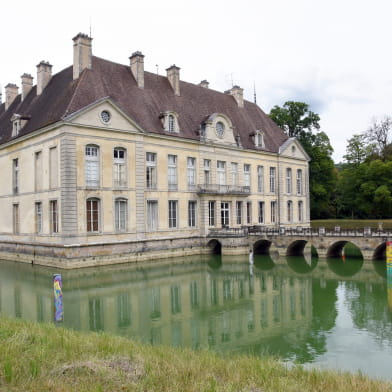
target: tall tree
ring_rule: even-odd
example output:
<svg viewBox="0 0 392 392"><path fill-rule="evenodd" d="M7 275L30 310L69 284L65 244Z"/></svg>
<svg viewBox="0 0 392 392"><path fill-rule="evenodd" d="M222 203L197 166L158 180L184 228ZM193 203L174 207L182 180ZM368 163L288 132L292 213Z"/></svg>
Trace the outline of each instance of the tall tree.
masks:
<svg viewBox="0 0 392 392"><path fill-rule="evenodd" d="M386 115L383 119L379 120L374 118L371 125L367 131L366 130L365 136L368 142L376 147L376 151L382 160L385 161L387 157L387 148L391 142L392 132L392 117Z"/></svg>
<svg viewBox="0 0 392 392"><path fill-rule="evenodd" d="M365 159L371 155L374 151L375 147L373 143L369 144L367 142L367 136L364 134L355 134L347 141L348 143L346 149L346 153L343 157L347 163L352 166L357 166L365 161Z"/></svg>

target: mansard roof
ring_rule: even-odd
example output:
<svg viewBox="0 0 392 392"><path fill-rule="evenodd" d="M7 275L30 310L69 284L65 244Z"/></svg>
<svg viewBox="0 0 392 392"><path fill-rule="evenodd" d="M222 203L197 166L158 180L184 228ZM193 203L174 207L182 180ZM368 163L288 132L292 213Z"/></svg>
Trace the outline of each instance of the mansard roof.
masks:
<svg viewBox="0 0 392 392"><path fill-rule="evenodd" d="M0 105L0 145L12 139L12 128L11 119L14 113L31 118L20 131L18 137L25 135L65 119L72 114L105 97L109 97L118 107L138 124L146 132L168 135L163 128L159 117L161 112L172 111L178 114L180 133L169 134L173 137L200 140L199 127L212 113L221 113L230 118L234 128L234 135L239 134L242 148L256 149L252 137L256 130L264 131L265 151L277 153L281 145L288 139L284 132L255 104L244 100L244 107L239 107L233 96L180 80L180 96L176 96L167 78L148 72L144 72L144 89L138 87L129 67L93 56L91 69L84 69L79 78L73 81L72 65L53 76L41 95L37 96L35 85L22 103L20 94L5 112L5 104Z"/></svg>

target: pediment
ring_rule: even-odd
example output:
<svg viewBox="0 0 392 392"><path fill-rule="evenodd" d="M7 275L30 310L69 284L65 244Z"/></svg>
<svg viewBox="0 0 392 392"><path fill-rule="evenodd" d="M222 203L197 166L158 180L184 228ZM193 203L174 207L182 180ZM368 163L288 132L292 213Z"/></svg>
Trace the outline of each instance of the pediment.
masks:
<svg viewBox="0 0 392 392"><path fill-rule="evenodd" d="M231 121L226 115L219 113L214 113L208 117L204 124L205 126L205 140L217 144L236 145L236 142L233 130L233 126Z"/></svg>
<svg viewBox="0 0 392 392"><path fill-rule="evenodd" d="M298 140L295 138L289 138L279 149L279 155L281 156L293 158L303 160L310 161L310 157L309 156Z"/></svg>

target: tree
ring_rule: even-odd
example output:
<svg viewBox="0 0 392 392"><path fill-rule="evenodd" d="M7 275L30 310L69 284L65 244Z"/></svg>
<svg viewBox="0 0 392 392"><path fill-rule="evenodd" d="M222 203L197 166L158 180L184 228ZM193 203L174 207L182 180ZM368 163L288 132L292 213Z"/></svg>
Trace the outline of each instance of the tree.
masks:
<svg viewBox="0 0 392 392"><path fill-rule="evenodd" d="M369 143L374 145L378 154L383 161L385 161L387 156L387 148L390 143L391 139L392 127L392 117L388 116L384 116L384 118L380 120L374 118L371 125L364 135Z"/></svg>
<svg viewBox="0 0 392 392"><path fill-rule="evenodd" d="M348 143L346 149L346 153L343 157L349 165L356 166L364 162L366 158L370 156L374 151L375 147L374 144L368 144L366 135L362 134L354 134L349 140L348 138Z"/></svg>

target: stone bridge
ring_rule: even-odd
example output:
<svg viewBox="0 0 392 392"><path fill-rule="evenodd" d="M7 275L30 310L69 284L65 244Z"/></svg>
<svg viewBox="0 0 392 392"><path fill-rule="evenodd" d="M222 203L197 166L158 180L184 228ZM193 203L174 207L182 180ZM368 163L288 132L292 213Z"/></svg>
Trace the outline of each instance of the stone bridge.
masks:
<svg viewBox="0 0 392 392"><path fill-rule="evenodd" d="M316 252L320 258L339 257L343 256L343 249L348 242L354 245L361 251L364 260L385 259L386 242L392 240L392 231L369 229L371 228L343 230L336 228L332 230L326 230L322 228L318 230L301 228L295 229L288 229L282 228L271 229L258 226L250 226L252 227L216 229L211 229L206 240L206 244L212 252L227 255L247 254L251 250L256 254L272 254L276 252L282 256L300 256Z"/></svg>

